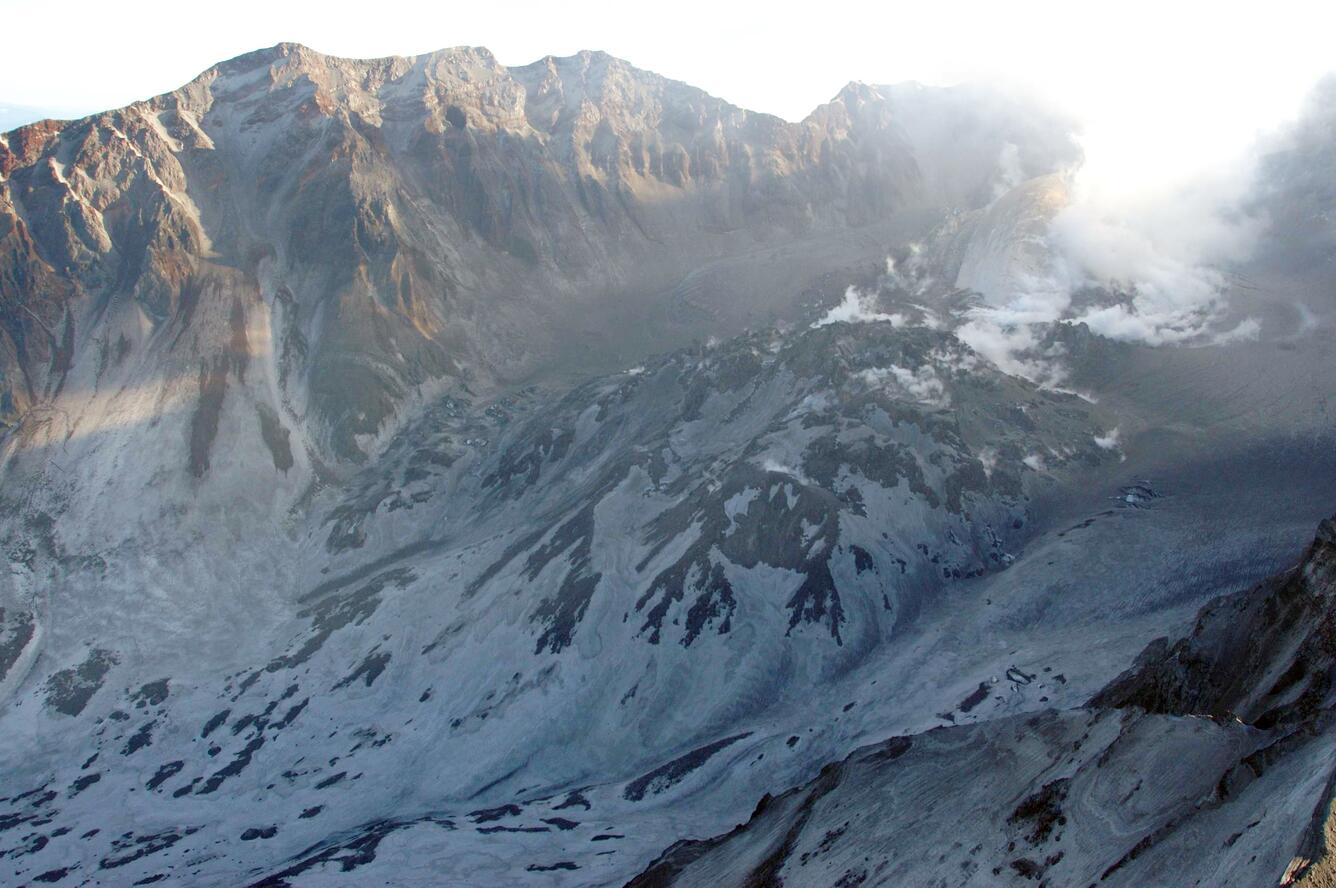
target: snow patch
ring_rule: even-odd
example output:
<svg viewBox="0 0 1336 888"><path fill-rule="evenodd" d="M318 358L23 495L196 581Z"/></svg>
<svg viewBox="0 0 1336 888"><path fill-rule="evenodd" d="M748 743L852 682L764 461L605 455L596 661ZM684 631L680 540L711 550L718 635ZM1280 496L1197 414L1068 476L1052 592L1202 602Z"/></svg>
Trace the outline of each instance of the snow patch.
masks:
<svg viewBox="0 0 1336 888"><path fill-rule="evenodd" d="M729 526L725 532L725 536L733 535L737 528L736 519L748 512L750 505L761 493L760 489L749 487L733 495L723 503L723 511L729 522Z"/></svg>

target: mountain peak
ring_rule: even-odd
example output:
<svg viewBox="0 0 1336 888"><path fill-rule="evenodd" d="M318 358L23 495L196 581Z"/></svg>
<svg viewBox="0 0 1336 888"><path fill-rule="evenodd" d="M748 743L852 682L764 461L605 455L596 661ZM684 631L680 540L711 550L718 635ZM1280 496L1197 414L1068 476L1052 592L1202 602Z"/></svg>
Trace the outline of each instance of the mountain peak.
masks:
<svg viewBox="0 0 1336 888"><path fill-rule="evenodd" d="M272 64L282 59L297 55L307 54L319 56L321 54L301 44L293 42L281 42L274 45L246 52L211 67L208 71L217 70L221 72L246 71L262 65Z"/></svg>
<svg viewBox="0 0 1336 888"><path fill-rule="evenodd" d="M884 95L876 86L860 81L854 80L848 82L836 95L834 101L839 101L849 105L855 105L885 99Z"/></svg>

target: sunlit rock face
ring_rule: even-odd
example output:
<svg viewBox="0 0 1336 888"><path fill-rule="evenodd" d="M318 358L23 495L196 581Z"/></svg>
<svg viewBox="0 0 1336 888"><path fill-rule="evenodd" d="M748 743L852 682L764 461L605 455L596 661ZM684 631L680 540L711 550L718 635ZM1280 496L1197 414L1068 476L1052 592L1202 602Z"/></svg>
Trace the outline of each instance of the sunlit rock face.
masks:
<svg viewBox="0 0 1336 888"><path fill-rule="evenodd" d="M1030 180L1007 191L985 208L959 221L960 231L952 236L952 248L957 251L959 266L954 280L957 287L979 293L985 300L1006 303L1019 295L1053 288L1056 271L1054 263L1060 261L1049 241L1050 223L1069 202L1069 182L1060 174Z"/></svg>
<svg viewBox="0 0 1336 888"><path fill-rule="evenodd" d="M614 363L666 344L627 332L626 327L694 311L701 318L667 323L668 342L728 333L783 312L820 273L870 255L873 242L844 246L820 242L822 234L899 224L978 201L997 173L988 165L951 178L942 173L963 150L996 152L1004 135L981 122L1020 117L1024 109L939 90L913 93L914 109L902 123L895 92L854 85L799 124L755 114L597 52L506 69L484 49L453 49L411 59L350 61L287 44L223 63L173 94L70 124L48 122L18 129L0 141L0 210L6 316L5 385L8 415L65 387L117 387L128 365L196 383L201 362L214 390L242 384L241 354L261 360L276 417L312 427L320 451L342 459L359 457L408 393L441 378L480 385L588 363L581 353L596 344ZM1027 142L1028 162L1042 172L1069 161L1075 150L1056 119ZM953 123L979 129L973 141L956 148L928 130ZM794 244L795 257L744 258L760 250ZM706 272L699 294L684 279L693 271ZM708 266L729 258L739 267L710 275ZM748 288L787 289L768 301Z"/></svg>
<svg viewBox="0 0 1336 888"><path fill-rule="evenodd" d="M915 760L914 798L943 800L923 822L943 829L954 778L1000 760L1024 764L979 781L970 811L989 837L1048 843L1044 813L1078 796L1107 811L1094 738L1130 737L1117 786L1193 754L1216 764L1257 750L1272 725L1218 725L1121 703L1081 708L1155 638L1187 626L1203 601L1258 581L1292 559L1336 493L1326 405L1331 346L1321 336L1157 350L1051 320L1024 360L1061 367L1068 386L1002 366L958 335L981 308L1003 303L1052 259L1042 239L1078 155L1065 121L983 89L852 84L797 124L753 113L595 52L507 69L480 48L357 62L284 45L222 63L174 93L81 121L41 123L0 135L0 538L0 839L5 879L20 884L368 884L621 884L643 872L675 842L727 833L766 796L797 800L825 765L898 736L861 784L874 804L882 769ZM975 880L1065 872L1048 847L969 870ZM1147 818L1199 790L1204 770L1188 772ZM1094 860L1127 850L1096 829L1082 834ZM1259 873L1295 833L1277 829L1258 857ZM1078 738L1070 774L1038 778Z"/></svg>

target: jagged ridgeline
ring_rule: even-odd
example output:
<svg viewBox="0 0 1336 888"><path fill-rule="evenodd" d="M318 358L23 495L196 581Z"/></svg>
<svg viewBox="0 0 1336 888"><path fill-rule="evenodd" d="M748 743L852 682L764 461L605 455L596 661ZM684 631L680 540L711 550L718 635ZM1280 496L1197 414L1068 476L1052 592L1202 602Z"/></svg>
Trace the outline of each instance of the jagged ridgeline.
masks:
<svg viewBox="0 0 1336 888"><path fill-rule="evenodd" d="M0 882L19 884L623 884L630 879L805 884L1097 879L1133 885L1203 835L1196 863L1279 877L1292 856L1320 860L1326 678L1316 608L1286 580L1216 606L1231 625L1160 645L1111 686L1155 637L1180 637L1204 601L1251 586L1292 559L1336 494L1328 404L1330 337L1265 339L1169 350L1110 340L1081 325L1050 323L1002 368L962 340L993 289L1020 287L1048 255L1043 233L1068 196L1063 174L1081 159L1067 120L985 88L851 85L799 123L753 113L598 52L505 68L483 49L350 61L283 44L217 65L176 92L82 120L41 122L0 136L0 607ZM1304 168L1319 151L1299 137L1275 169Z"/></svg>
<svg viewBox="0 0 1336 888"><path fill-rule="evenodd" d="M1030 175L1059 169L1078 155L1063 125L979 94L851 86L800 124L755 114L597 52L507 69L483 49L456 49L410 59L343 60L284 44L218 65L175 93L73 123L43 122L8 133L0 142L4 395L8 417L67 388L116 390L145 372L186 378L199 394L190 465L198 476L208 463L223 393L229 388L268 388L270 442L291 424L309 425L321 454L357 458L408 393L441 378L478 385L536 374L622 368L641 354L783 316L823 272L880 257L889 225L904 230L928 215L987 202L1002 145L1017 144Z"/></svg>

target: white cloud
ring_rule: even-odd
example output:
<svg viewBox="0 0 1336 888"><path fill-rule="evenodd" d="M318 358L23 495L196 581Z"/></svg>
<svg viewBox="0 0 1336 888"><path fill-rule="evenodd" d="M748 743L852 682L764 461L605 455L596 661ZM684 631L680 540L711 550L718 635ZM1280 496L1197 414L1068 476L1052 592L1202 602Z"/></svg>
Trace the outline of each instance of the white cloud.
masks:
<svg viewBox="0 0 1336 888"><path fill-rule="evenodd" d="M860 376L865 383L871 386L893 385L913 400L926 405L937 407L949 406L950 400L946 387L933 366L926 364L913 370L895 365L891 365L885 368L872 368L861 371Z"/></svg>
<svg viewBox="0 0 1336 888"><path fill-rule="evenodd" d="M1222 332L1213 337L1213 344L1225 344L1243 341L1256 341L1260 335L1260 324L1255 318L1249 317L1241 321L1234 327L1227 331Z"/></svg>
<svg viewBox="0 0 1336 888"><path fill-rule="evenodd" d="M1075 315L1074 320L1087 323L1094 332L1117 339L1144 342L1155 345L1182 342L1208 334L1220 311L1225 280L1218 268L1225 262L1246 258L1263 224L1240 209L1252 183L1255 157L1241 156L1226 167L1202 174L1159 192L1128 198L1101 181L1098 165L1078 173L1072 203L1056 215L1050 229L1051 246L1059 258L1055 264L1055 282L1072 290L1081 286L1106 286L1126 292L1131 298L1124 303L1093 307Z"/></svg>
<svg viewBox="0 0 1336 888"><path fill-rule="evenodd" d="M1053 199L1061 190L1016 191L994 206L1011 212L989 221L1014 224L1015 246L1000 250L990 241L989 273L980 280L986 303L967 312L957 335L1001 369L1053 388L1065 378L1061 354L1035 351L1051 323L1084 323L1095 333L1115 340L1153 345L1221 343L1256 337L1260 329L1256 321L1248 318L1229 331L1219 328L1226 309L1224 265L1247 257L1264 224L1241 210L1252 184L1256 157L1243 157L1158 192L1125 193L1111 186L1098 162L1072 174L1065 201ZM1035 213L1053 213L1047 224L1034 234Z"/></svg>
<svg viewBox="0 0 1336 888"><path fill-rule="evenodd" d="M971 311L962 325L954 333L976 352L1004 372L1025 378L1047 387L1058 387L1065 378L1065 371L1055 359L1056 354L1038 355L1034 352L1039 346L1038 324L1052 319L1024 313L1017 314L1005 309L982 308Z"/></svg>
<svg viewBox="0 0 1336 888"><path fill-rule="evenodd" d="M1004 142L998 160L999 176L994 185L993 195L995 199L1019 185L1025 178L1022 170L1019 147L1011 142Z"/></svg>
<svg viewBox="0 0 1336 888"><path fill-rule="evenodd" d="M978 452L977 457L983 467L986 477L991 478L993 472L998 462L998 455L995 449L985 447Z"/></svg>
<svg viewBox="0 0 1336 888"><path fill-rule="evenodd" d="M861 293L857 288L851 286L846 289L842 302L828 311L822 318L813 323L814 328L841 322L856 323L886 321L897 327L903 326L906 321L904 316L897 313L889 314L877 312L875 308L875 296ZM892 260L888 259L888 267L893 267Z"/></svg>

